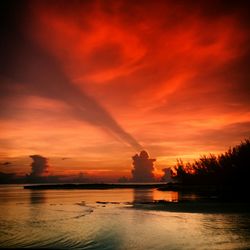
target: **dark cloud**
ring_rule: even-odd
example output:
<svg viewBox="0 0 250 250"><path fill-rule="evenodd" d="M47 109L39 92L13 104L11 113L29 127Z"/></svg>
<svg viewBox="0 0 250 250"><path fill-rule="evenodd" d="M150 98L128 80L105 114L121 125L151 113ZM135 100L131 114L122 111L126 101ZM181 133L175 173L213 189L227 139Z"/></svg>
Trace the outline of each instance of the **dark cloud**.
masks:
<svg viewBox="0 0 250 250"><path fill-rule="evenodd" d="M171 182L172 181L171 174L172 176L172 172L171 168L165 168L161 170L165 173L164 174L162 177L162 181L167 182Z"/></svg>
<svg viewBox="0 0 250 250"><path fill-rule="evenodd" d="M221 0L209 1L204 1L202 2L198 0L199 1L193 1L193 7L199 8L201 15L210 19L212 18L216 18L227 15L237 14L238 16L239 21L243 24L249 25L249 20L250 22L249 15L249 10L250 4L249 2L244 0L233 1ZM191 1L186 1L187 4L191 3L189 2Z"/></svg>
<svg viewBox="0 0 250 250"><path fill-rule="evenodd" d="M31 155L30 157L33 161L31 164L31 172L25 175L22 172L22 174L15 172L10 173L0 172L0 183L23 183L21 184L30 183L70 183L74 182L81 183L91 181L91 176L84 172L80 172L75 174L63 175L54 175L49 172L49 168L48 160L47 158L40 155ZM0 164L6 166L12 164L11 162L5 162ZM7 171L6 169L2 171ZM65 159L67 159L66 156Z"/></svg>
<svg viewBox="0 0 250 250"><path fill-rule="evenodd" d="M12 165L11 164L11 162L3 162L5 163L1 163L1 165L6 166Z"/></svg>
<svg viewBox="0 0 250 250"><path fill-rule="evenodd" d="M136 155L132 157L133 161L133 165L134 167L132 170L132 182L154 182L155 180L153 172L154 170L153 161L154 163L155 159L150 159L148 154L145 150L141 151L139 155L137 153Z"/></svg>
<svg viewBox="0 0 250 250"><path fill-rule="evenodd" d="M40 155L33 155L29 156L31 157L33 161L31 165L32 169L30 175L28 176L33 177L40 177L47 176L49 172L49 170L48 159Z"/></svg>

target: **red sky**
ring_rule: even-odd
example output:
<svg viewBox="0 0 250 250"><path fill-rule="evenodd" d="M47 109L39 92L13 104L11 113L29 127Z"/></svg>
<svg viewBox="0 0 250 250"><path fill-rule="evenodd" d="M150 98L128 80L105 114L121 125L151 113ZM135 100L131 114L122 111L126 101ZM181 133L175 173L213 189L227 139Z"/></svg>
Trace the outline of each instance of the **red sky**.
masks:
<svg viewBox="0 0 250 250"><path fill-rule="evenodd" d="M128 1L27 1L17 15L17 6L12 5L5 18L9 20L5 27L4 41L9 46L2 46L4 53L1 72L1 96L0 161L12 163L0 166L0 172L14 172L18 174L24 174L31 171L29 155L38 154L48 158L51 174L73 174L81 172L105 178L116 178L124 175L129 176L131 169L131 158L140 148L139 143L156 161L157 174L161 174L161 169L175 164L177 158L190 161L204 154L221 152L250 136L249 25L246 1L237 1L233 4L228 1L174 1Z"/></svg>

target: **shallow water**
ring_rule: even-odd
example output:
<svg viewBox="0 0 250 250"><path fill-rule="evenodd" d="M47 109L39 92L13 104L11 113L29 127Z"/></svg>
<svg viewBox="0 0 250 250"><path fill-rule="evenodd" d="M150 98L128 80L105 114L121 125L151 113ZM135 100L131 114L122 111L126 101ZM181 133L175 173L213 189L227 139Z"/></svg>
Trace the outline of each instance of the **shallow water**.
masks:
<svg viewBox="0 0 250 250"><path fill-rule="evenodd" d="M243 214L237 213L228 214L218 213L189 213L133 209L130 202L144 202L156 200L178 201L180 195L176 192L165 192L154 190L115 189L111 190L28 190L16 185L1 185L0 190L0 248L27 248L86 249L118 249L122 250L137 249L227 249L250 249L250 216L247 212ZM106 204L101 202L112 202ZM188 197L194 200L195 197Z"/></svg>

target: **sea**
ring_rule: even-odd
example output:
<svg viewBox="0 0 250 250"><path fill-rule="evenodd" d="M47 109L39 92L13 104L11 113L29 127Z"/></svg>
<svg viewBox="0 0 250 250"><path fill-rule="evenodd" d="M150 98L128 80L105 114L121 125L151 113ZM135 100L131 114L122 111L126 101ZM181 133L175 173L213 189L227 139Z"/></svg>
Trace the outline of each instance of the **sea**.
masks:
<svg viewBox="0 0 250 250"><path fill-rule="evenodd" d="M142 206L157 200L178 203L181 198L180 193L171 191L160 191L156 189L121 189L99 190L34 190L24 189L22 185L0 185L0 248L64 249L137 250L200 249L250 249L250 212L231 212L223 213L223 211L216 212L210 211L202 212L192 211L168 211L164 209L154 209L157 205L146 209ZM190 200L195 203L196 196L189 196ZM139 208L134 206L135 203L142 204Z"/></svg>

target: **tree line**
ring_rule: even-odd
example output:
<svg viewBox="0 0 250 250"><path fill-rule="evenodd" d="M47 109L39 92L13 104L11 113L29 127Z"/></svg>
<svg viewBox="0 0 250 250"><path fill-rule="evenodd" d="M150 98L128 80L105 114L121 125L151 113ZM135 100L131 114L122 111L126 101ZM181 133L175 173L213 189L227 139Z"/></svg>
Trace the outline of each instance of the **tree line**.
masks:
<svg viewBox="0 0 250 250"><path fill-rule="evenodd" d="M242 186L249 185L250 181L250 140L248 138L235 147L229 148L227 152L217 155L211 154L207 156L203 156L199 159L192 163L185 163L184 164L182 160L178 160L177 163L172 172L172 178L178 182L188 185L233 185L233 184Z"/></svg>

